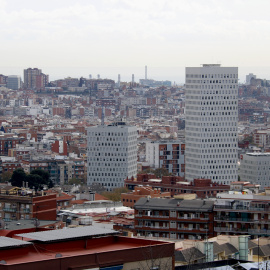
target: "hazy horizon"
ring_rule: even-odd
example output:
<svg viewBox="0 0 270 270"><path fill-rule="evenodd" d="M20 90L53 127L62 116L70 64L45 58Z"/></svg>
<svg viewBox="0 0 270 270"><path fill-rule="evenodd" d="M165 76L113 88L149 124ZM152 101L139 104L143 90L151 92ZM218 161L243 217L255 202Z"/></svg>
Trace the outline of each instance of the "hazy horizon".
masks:
<svg viewBox="0 0 270 270"><path fill-rule="evenodd" d="M170 80L177 83L184 83L184 67L199 66L204 63L220 63L224 66L239 66L240 83L245 81L245 75L251 72L262 78L268 78L270 57L269 51L270 43L270 38L268 34L270 26L270 2L266 0L260 0L257 4L250 0L202 0L136 0L75 0L40 1L28 0L0 0L1 46L0 73L8 75L22 75L24 69L30 67L39 67L45 74L49 74L52 80L69 76L75 77L101 74L102 78L108 77L117 80L117 76L120 72L123 81L131 80L131 74L135 75L136 81L144 77L144 66L148 65L148 77L157 80Z"/></svg>
<svg viewBox="0 0 270 270"><path fill-rule="evenodd" d="M81 77L88 78L91 73L92 78L97 78L98 73L102 79L112 79L118 82L118 74L121 74L121 82L131 82L133 73L135 77L135 82L139 82L139 79L145 79L145 66L139 67L82 67L84 68L76 67L48 67L34 66L30 68L37 68L42 69L42 72L49 75L49 80L51 81L59 79L63 79L68 77L79 78ZM147 78L157 80L163 81L168 80L174 84L174 82L177 84L185 84L185 67L163 68L165 67L153 67L147 66L148 75ZM270 67L247 67L243 68L239 67L239 83L244 83L246 79L246 75L252 73L257 76L257 78L270 80ZM5 67L7 68L0 67L0 74L7 75L20 75L23 81L23 70L29 68L28 66L26 67Z"/></svg>

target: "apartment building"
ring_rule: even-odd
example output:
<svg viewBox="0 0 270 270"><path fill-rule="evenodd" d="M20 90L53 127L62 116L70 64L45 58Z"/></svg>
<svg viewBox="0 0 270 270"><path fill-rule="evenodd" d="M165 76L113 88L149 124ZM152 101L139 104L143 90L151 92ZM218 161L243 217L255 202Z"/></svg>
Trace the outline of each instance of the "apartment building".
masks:
<svg viewBox="0 0 270 270"><path fill-rule="evenodd" d="M169 141L156 141L146 142L146 161L149 161L150 167L157 168L164 168L170 173L177 176L184 176L185 170L185 145L179 141L175 140Z"/></svg>
<svg viewBox="0 0 270 270"><path fill-rule="evenodd" d="M184 181L183 177L177 176L162 176L162 179L158 179L154 174L140 174L135 178L125 179L125 186L130 190L134 190L136 186L149 186L155 189L159 189L163 192L170 192L171 196L184 193L191 194L196 194L197 197L200 198L214 197L221 192L229 191L231 186L221 184L214 182L210 179L194 179L192 182Z"/></svg>
<svg viewBox="0 0 270 270"><path fill-rule="evenodd" d="M56 209L57 207L56 194L46 195L42 196L38 195L35 195L32 193L28 195L26 191L20 190L22 189L17 190L17 194L11 195L8 190L5 189L5 193L4 195L1 189L0 202L0 218L7 222L14 220L25 219L31 219L52 220L56 220Z"/></svg>
<svg viewBox="0 0 270 270"><path fill-rule="evenodd" d="M214 202L207 200L187 200L147 198L142 198L134 205L135 213L135 222L134 226L138 235L147 236L171 238L172 239L205 239L209 237L213 237L215 235L214 228L214 215L213 210Z"/></svg>
<svg viewBox="0 0 270 270"><path fill-rule="evenodd" d="M270 195L265 196L252 194L244 195L240 193L238 194L225 194L219 194L217 199L214 205L215 221L215 233L220 234L225 234L229 235L238 234L246 234L251 235L254 237L259 236L270 236Z"/></svg>
<svg viewBox="0 0 270 270"><path fill-rule="evenodd" d="M29 68L24 70L24 88L27 89L39 89L43 88L48 84L49 80L49 76L42 73L42 70L37 68Z"/></svg>

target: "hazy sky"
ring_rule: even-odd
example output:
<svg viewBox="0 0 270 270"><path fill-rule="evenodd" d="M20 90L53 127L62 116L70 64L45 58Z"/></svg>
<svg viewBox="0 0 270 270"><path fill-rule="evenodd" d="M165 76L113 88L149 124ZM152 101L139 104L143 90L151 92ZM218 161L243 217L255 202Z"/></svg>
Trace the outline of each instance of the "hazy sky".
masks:
<svg viewBox="0 0 270 270"><path fill-rule="evenodd" d="M1 27L0 42L0 73L7 75L15 74L22 75L23 68L32 67L40 68L53 79L69 76L84 76L100 74L102 78L108 77L117 80L117 73L121 74L123 80L131 80L131 74L135 73L135 80L144 77L144 66L148 65L148 78L163 80L167 79L178 82L184 82L184 66L198 66L204 63L220 63L224 66L238 66L240 78L243 82L246 74L250 72L255 73L258 77L270 79L270 18L269 14L270 2L266 0L202 0L71 0L0 0L0 23Z"/></svg>

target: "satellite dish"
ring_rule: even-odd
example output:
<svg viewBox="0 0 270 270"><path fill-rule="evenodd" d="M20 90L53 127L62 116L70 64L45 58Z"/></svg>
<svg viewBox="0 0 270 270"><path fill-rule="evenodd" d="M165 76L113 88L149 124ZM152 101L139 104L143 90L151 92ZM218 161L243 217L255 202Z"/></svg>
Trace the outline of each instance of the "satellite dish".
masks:
<svg viewBox="0 0 270 270"><path fill-rule="evenodd" d="M38 227L40 225L40 221L37 219L36 218L33 222L34 226Z"/></svg>
<svg viewBox="0 0 270 270"><path fill-rule="evenodd" d="M4 220L1 219L0 222L0 229L4 229L5 228L5 224Z"/></svg>

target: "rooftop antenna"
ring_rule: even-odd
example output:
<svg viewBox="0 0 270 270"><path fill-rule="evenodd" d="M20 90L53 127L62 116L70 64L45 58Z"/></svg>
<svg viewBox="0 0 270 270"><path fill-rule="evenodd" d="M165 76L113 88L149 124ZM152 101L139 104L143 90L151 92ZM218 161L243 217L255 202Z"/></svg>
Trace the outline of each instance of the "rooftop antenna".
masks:
<svg viewBox="0 0 270 270"><path fill-rule="evenodd" d="M102 102L102 110L101 121L101 125L104 126L104 122L105 114L104 109L105 111L104 105Z"/></svg>
<svg viewBox="0 0 270 270"><path fill-rule="evenodd" d="M120 83L121 79L120 74L118 74L118 85L120 88Z"/></svg>
<svg viewBox="0 0 270 270"><path fill-rule="evenodd" d="M147 80L147 66L145 66L145 80Z"/></svg>

